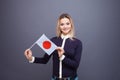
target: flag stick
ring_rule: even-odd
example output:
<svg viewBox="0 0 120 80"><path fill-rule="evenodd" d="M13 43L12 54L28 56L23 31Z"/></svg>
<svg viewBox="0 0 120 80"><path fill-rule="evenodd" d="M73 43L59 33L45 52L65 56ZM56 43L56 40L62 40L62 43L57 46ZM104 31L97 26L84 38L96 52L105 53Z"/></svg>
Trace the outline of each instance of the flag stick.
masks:
<svg viewBox="0 0 120 80"><path fill-rule="evenodd" d="M39 39L33 44L32 44L30 48L28 49L30 49L36 44Z"/></svg>
<svg viewBox="0 0 120 80"><path fill-rule="evenodd" d="M29 49L31 49L36 43L35 41L34 45L33 43Z"/></svg>

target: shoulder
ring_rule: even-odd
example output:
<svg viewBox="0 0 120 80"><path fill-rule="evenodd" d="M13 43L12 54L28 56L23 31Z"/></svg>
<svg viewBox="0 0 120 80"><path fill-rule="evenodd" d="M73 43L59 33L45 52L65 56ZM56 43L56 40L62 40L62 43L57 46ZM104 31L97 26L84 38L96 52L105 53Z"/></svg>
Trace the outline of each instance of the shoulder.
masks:
<svg viewBox="0 0 120 80"><path fill-rule="evenodd" d="M52 37L50 40L54 42L55 42L60 40L60 37L54 36L56 37Z"/></svg>
<svg viewBox="0 0 120 80"><path fill-rule="evenodd" d="M82 43L82 41L81 40L77 38L73 38L73 40L71 40L77 43Z"/></svg>
<svg viewBox="0 0 120 80"><path fill-rule="evenodd" d="M73 38L73 40L71 40L73 43L79 46L82 46L82 41L81 40L77 38Z"/></svg>
<svg viewBox="0 0 120 80"><path fill-rule="evenodd" d="M53 37L49 40L53 40L52 41L57 39L60 38L56 36L54 37Z"/></svg>
<svg viewBox="0 0 120 80"><path fill-rule="evenodd" d="M59 37L55 36L51 38L52 39L50 40L55 39Z"/></svg>

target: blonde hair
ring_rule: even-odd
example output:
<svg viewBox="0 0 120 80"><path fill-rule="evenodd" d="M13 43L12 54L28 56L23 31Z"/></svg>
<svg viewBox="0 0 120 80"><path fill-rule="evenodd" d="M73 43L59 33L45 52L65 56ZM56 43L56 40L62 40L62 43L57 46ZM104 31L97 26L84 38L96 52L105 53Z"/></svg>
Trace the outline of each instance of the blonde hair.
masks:
<svg viewBox="0 0 120 80"><path fill-rule="evenodd" d="M71 30L69 34L70 35L70 39L73 39L75 34L74 28L74 24L72 19L70 15L66 13L64 13L60 15L57 21L56 32L57 37L60 37L62 33L60 29L60 20L64 18L68 18L70 20L71 26Z"/></svg>

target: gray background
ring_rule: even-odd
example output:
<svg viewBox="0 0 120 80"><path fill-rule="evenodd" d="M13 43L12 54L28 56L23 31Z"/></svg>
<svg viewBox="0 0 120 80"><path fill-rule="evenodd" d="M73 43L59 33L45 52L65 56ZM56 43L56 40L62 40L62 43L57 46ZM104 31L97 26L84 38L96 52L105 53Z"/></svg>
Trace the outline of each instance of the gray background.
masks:
<svg viewBox="0 0 120 80"><path fill-rule="evenodd" d="M50 38L54 36L55 36L56 30L55 31L56 23L57 19L60 14L64 12L69 13L72 17L75 23L76 37L82 41L83 45L83 49L81 61L78 71L78 75L80 79L81 80L120 80L120 1L118 0L0 0L0 55L0 80L50 80L52 73L52 58L46 65L42 64L29 64L24 55L24 50L28 48L44 33ZM35 45L32 49L34 57L35 56L42 56L44 55L44 51L42 51L39 47Z"/></svg>

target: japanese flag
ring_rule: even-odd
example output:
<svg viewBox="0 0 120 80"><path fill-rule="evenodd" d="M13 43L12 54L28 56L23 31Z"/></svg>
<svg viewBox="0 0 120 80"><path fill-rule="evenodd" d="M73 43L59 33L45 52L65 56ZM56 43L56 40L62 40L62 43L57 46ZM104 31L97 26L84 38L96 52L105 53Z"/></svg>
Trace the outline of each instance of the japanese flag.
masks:
<svg viewBox="0 0 120 80"><path fill-rule="evenodd" d="M55 50L57 46L49 39L47 38L45 34L43 34L36 42L37 45L39 46L49 55Z"/></svg>

